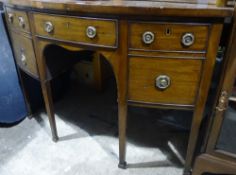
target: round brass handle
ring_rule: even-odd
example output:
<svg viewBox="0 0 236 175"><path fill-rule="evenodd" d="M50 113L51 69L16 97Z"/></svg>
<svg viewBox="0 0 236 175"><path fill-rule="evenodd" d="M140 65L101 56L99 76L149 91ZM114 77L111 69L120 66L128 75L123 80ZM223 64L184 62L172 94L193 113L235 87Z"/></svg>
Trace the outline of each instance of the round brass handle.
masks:
<svg viewBox="0 0 236 175"><path fill-rule="evenodd" d="M171 84L171 80L169 76L165 75L161 75L157 77L155 81L156 81L155 84L158 89L163 90L167 89L170 85Z"/></svg>
<svg viewBox="0 0 236 175"><path fill-rule="evenodd" d="M144 32L142 36L142 39L145 44L150 44L154 42L155 36L153 32L147 31L148 32Z"/></svg>
<svg viewBox="0 0 236 175"><path fill-rule="evenodd" d="M18 18L19 22L19 26L23 28L25 27L25 22L23 17L20 17Z"/></svg>
<svg viewBox="0 0 236 175"><path fill-rule="evenodd" d="M96 37L97 33L96 28L92 26L88 26L86 30L86 34L88 38L92 39Z"/></svg>
<svg viewBox="0 0 236 175"><path fill-rule="evenodd" d="M188 47L194 44L195 40L195 38L194 34L190 33L185 33L182 37L182 41L181 41L184 46Z"/></svg>
<svg viewBox="0 0 236 175"><path fill-rule="evenodd" d="M53 22L48 21L46 23L45 21L44 30L48 33L52 33L54 29L54 27L52 23Z"/></svg>
<svg viewBox="0 0 236 175"><path fill-rule="evenodd" d="M26 57L24 53L21 53L21 61L24 66L28 65L27 64L27 60Z"/></svg>
<svg viewBox="0 0 236 175"><path fill-rule="evenodd" d="M8 13L8 21L11 23L13 23L14 19L14 15L12 13Z"/></svg>

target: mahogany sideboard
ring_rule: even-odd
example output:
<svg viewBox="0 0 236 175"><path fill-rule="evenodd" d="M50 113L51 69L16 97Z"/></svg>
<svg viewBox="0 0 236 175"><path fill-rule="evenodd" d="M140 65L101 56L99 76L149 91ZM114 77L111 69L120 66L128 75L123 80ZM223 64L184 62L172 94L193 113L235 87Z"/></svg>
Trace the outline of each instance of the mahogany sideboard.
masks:
<svg viewBox="0 0 236 175"><path fill-rule="evenodd" d="M225 18L231 17L233 13L233 7L227 5L227 1L213 0L206 1L190 0L135 1L117 0L95 1L73 0L1 0L4 4L6 20L12 43L15 57L18 68L40 81L43 95L54 142L58 139L51 92L50 80L65 68L60 66L54 74L48 67L46 53L56 46L71 52L84 51L92 51L96 54L104 56L111 65L116 79L118 94L119 153L119 168L126 168L125 156L127 111L128 105L147 107L189 110L193 110L193 117L186 159L185 174L190 173L194 151L209 89ZM54 57L55 64L59 61Z"/></svg>

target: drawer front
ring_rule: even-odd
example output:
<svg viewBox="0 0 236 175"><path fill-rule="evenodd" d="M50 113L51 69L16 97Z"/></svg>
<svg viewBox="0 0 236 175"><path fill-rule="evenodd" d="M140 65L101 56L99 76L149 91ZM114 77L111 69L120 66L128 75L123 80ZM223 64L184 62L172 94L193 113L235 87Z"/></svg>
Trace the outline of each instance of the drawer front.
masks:
<svg viewBox="0 0 236 175"><path fill-rule="evenodd" d="M28 73L36 77L38 77L38 73L36 64L36 60L33 46L32 41L32 39L28 36L21 35L17 33L13 32L11 32L12 43L13 45L14 55L17 63L20 67L22 69Z"/></svg>
<svg viewBox="0 0 236 175"><path fill-rule="evenodd" d="M46 37L51 37L56 39L80 43L85 44L101 46L108 47L117 47L117 22L113 20L94 19L90 18L82 18L62 16L58 16L50 15L36 13L33 14L35 23L34 22L36 33L39 35Z"/></svg>
<svg viewBox="0 0 236 175"><path fill-rule="evenodd" d="M206 51L207 41L208 41L209 25L180 24L156 23L146 23L130 23L129 26L129 45L130 49L153 50L181 51Z"/></svg>
<svg viewBox="0 0 236 175"><path fill-rule="evenodd" d="M135 57L131 57L129 61L129 77L128 96L129 100L139 102L162 103L169 104L195 105L195 99L199 85L200 81L201 70L202 64L202 60L185 59L153 58Z"/></svg>
<svg viewBox="0 0 236 175"><path fill-rule="evenodd" d="M18 30L29 33L30 31L30 29L28 17L26 12L13 9L9 8L7 8L6 11L6 20L8 25L10 29L17 30Z"/></svg>

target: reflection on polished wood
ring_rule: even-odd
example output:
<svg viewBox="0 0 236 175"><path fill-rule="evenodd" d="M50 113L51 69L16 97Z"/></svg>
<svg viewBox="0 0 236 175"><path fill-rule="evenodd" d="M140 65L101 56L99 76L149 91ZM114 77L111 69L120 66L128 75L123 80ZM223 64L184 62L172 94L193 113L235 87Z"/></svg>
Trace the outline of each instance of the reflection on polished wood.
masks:
<svg viewBox="0 0 236 175"><path fill-rule="evenodd" d="M233 8L229 6L219 7L214 0L205 1L189 0L135 1L117 0L95 1L73 0L1 0L5 6L5 15L14 50L17 64L24 71L34 78L38 78L40 82L52 132L53 140L57 140L58 138L51 93L50 81L54 76L47 60L54 47L63 48L68 57L72 57L75 51L91 51L96 55L103 55L110 64L113 70L116 79L118 94L119 147L119 168L126 168L125 154L126 150L127 104L145 107L155 107L173 109L185 109L194 111L193 119L186 159L185 173L190 173L199 130L202 119L216 57L225 17L230 17L233 13ZM76 62L76 60L68 59L68 64ZM61 65L59 73L66 68ZM52 62L58 63L55 55ZM66 63L66 59L64 59L62 63Z"/></svg>
<svg viewBox="0 0 236 175"><path fill-rule="evenodd" d="M122 14L129 15L145 15L147 14L155 16L167 16L192 17L194 16L199 17L226 17L232 15L233 11L233 8L217 7L216 0L208 0L204 1L194 0L166 0L146 1L142 0L138 1L118 0L102 0L98 1L82 0L20 0L0 0L6 3L11 4L44 10L63 10L69 12L77 12L89 14L91 13L104 14L113 14L118 15ZM221 0L218 2L225 2L225 0ZM218 5L222 5L222 3L218 3Z"/></svg>

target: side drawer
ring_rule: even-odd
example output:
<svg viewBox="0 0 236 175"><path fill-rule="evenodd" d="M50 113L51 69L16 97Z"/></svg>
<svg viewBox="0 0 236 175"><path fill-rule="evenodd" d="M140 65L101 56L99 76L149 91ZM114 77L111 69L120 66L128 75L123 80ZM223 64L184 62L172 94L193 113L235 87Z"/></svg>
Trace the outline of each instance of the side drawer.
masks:
<svg viewBox="0 0 236 175"><path fill-rule="evenodd" d="M30 27L28 18L27 13L23 11L17 10L10 8L6 8L6 20L8 25L11 30L13 29L14 30L18 30L28 33L30 33Z"/></svg>
<svg viewBox="0 0 236 175"><path fill-rule="evenodd" d="M17 63L21 69L37 78L38 77L38 73L37 68L35 55L32 40L30 36L29 36L13 32L11 32L12 43L14 52L14 55Z"/></svg>
<svg viewBox="0 0 236 175"><path fill-rule="evenodd" d="M88 45L92 45L104 47L109 47L113 48L117 47L117 20L104 19L86 18L66 16L52 15L38 13L34 13L33 15L35 23L34 23L36 34L44 37L48 37L60 40L79 43Z"/></svg>
<svg viewBox="0 0 236 175"><path fill-rule="evenodd" d="M128 100L136 102L144 102L170 104L191 105L195 105L195 98L198 91L202 66L202 60L184 59L158 58L135 57L131 57L129 61Z"/></svg>
<svg viewBox="0 0 236 175"><path fill-rule="evenodd" d="M162 23L140 22L129 22L129 48L132 50L154 50L177 51L206 51L207 44L208 40L209 30L210 25L206 24L207 25L201 24L190 24L166 23Z"/></svg>

